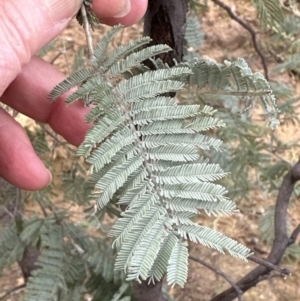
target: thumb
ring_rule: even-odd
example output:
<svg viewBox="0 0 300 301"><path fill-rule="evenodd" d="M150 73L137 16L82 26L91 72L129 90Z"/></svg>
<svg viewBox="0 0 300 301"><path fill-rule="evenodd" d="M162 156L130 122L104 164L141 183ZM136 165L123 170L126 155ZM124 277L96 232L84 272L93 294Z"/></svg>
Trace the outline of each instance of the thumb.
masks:
<svg viewBox="0 0 300 301"><path fill-rule="evenodd" d="M57 36L66 26L80 8L83 0L0 0L0 43L1 47L0 58L0 97L7 87L21 71L22 67L29 62L32 56L45 45Z"/></svg>

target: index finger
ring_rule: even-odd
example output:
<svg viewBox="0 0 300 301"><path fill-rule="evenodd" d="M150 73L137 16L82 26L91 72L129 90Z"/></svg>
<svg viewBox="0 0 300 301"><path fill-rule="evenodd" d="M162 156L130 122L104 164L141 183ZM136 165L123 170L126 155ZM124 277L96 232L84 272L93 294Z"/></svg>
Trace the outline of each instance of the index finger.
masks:
<svg viewBox="0 0 300 301"><path fill-rule="evenodd" d="M77 146L82 142L89 125L84 122L84 117L90 109L83 106L81 102L78 102L69 106L66 105L65 100L68 95L67 92L54 102L50 103L48 96L53 87L65 79L65 76L51 65L38 57L33 57L30 62L23 68L22 72L12 83L1 97L1 101L7 104L16 110L38 121L45 123L49 123L53 130L64 137L67 141Z"/></svg>

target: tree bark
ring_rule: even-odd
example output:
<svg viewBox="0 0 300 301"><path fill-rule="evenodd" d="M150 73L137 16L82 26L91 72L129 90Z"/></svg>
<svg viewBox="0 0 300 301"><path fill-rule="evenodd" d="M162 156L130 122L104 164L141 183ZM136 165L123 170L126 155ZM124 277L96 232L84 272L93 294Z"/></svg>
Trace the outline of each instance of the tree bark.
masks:
<svg viewBox="0 0 300 301"><path fill-rule="evenodd" d="M183 46L186 23L186 19L188 8L188 0L149 0L148 9L145 16L144 31L144 35L152 37L152 45L163 44L169 45L174 50L172 51L161 55L160 58L171 66L175 65L173 60L174 58L178 62L182 62L183 52Z"/></svg>
<svg viewBox="0 0 300 301"><path fill-rule="evenodd" d="M148 285L148 281L143 281L140 285L138 282L134 282L133 287L133 300L136 301L167 301L164 297L162 292L162 288L163 282L161 281L155 284L152 284L152 283Z"/></svg>

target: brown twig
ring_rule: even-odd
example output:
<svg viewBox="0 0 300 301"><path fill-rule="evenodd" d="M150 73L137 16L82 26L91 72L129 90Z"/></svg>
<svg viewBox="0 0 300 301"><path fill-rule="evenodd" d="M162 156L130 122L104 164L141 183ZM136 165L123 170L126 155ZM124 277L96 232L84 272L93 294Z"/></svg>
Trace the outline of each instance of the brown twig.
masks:
<svg viewBox="0 0 300 301"><path fill-rule="evenodd" d="M74 47L72 46L68 46L67 48L66 46L64 50L60 50L51 60L51 61L49 62L52 66L58 58L62 55L66 53L66 51L71 49Z"/></svg>
<svg viewBox="0 0 300 301"><path fill-rule="evenodd" d="M238 300L241 301L242 301L242 295L243 293L238 286L239 285L236 285L234 280L227 274L219 269L213 265L207 262L206 262L199 258L192 255L189 255L189 259L193 260L193 261L197 262L223 277L223 278L227 280L232 287L236 290Z"/></svg>
<svg viewBox="0 0 300 301"><path fill-rule="evenodd" d="M281 266L275 265L269 262L264 259L260 258L257 257L252 255L252 256L247 257L247 259L254 262L258 264L266 267L272 270L274 270L278 272L286 275L290 275L291 273L289 269L280 267Z"/></svg>
<svg viewBox="0 0 300 301"><path fill-rule="evenodd" d="M62 50L60 51L53 57L49 63L52 65L53 65L58 58L63 54L64 54L64 52L66 51Z"/></svg>
<svg viewBox="0 0 300 301"><path fill-rule="evenodd" d="M91 60L92 60L94 55L94 51L92 37L90 30L90 27L88 19L87 14L86 8L84 2L81 7L81 12L83 23L84 28L86 37L89 54L90 61Z"/></svg>
<svg viewBox="0 0 300 301"><path fill-rule="evenodd" d="M65 147L70 151L73 153L75 152L74 148L70 147L70 143L66 142L67 141L62 141L58 138L57 134L53 132L54 131L48 129L46 124L40 122L36 122L46 133L47 134L54 139L54 142L56 142L58 146L62 146L61 145Z"/></svg>
<svg viewBox="0 0 300 301"><path fill-rule="evenodd" d="M253 247L253 251L262 255L264 255L268 254L268 252L264 250L259 248L260 247Z"/></svg>
<svg viewBox="0 0 300 301"><path fill-rule="evenodd" d="M238 23L249 32L252 38L253 46L256 52L257 52L261 59L262 64L264 71L264 73L266 80L269 80L268 72L268 68L266 63L266 59L259 47L257 41L256 37L256 33L253 28L233 13L232 9L227 5L222 2L223 1L217 0L212 0L212 2L213 2L225 10L227 10L226 11L230 17Z"/></svg>
<svg viewBox="0 0 300 301"><path fill-rule="evenodd" d="M300 231L300 224L297 224L299 225L295 228L290 237L290 240L288 245L290 245L294 244L296 240L298 235L299 235Z"/></svg>
<svg viewBox="0 0 300 301"><path fill-rule="evenodd" d="M38 200L37 201L37 202L39 205L43 213L44 217L47 217L48 215L48 214L42 203Z"/></svg>
<svg viewBox="0 0 300 301"><path fill-rule="evenodd" d="M282 274L274 273L270 273L266 275L260 277L260 281L269 280L273 278L284 278L282 279L286 278L286 276Z"/></svg>
<svg viewBox="0 0 300 301"><path fill-rule="evenodd" d="M297 236L300 232L300 225L297 226L290 237L287 235L287 210L291 195L292 195L296 182L300 180L300 159L284 177L282 184L280 188L276 202L274 222L275 230L275 239L270 253L266 260L274 265L278 265L282 258L287 247L296 241ZM249 273L236 283L243 292L247 291L261 281L264 280L266 275L269 275L271 269L272 268L260 265ZM235 288L231 288L214 297L211 301L230 301L236 298L237 294Z"/></svg>
<svg viewBox="0 0 300 301"><path fill-rule="evenodd" d="M5 295L0 296L0 300L2 300L9 296L9 295L15 291L19 290L25 287L25 284L21 284L23 285L20 285L11 289L4 294Z"/></svg>

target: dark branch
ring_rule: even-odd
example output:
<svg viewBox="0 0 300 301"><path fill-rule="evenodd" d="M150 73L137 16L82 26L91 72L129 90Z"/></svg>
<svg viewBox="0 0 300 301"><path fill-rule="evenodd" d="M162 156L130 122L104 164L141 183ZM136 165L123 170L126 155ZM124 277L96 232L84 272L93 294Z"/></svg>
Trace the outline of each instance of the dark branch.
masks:
<svg viewBox="0 0 300 301"><path fill-rule="evenodd" d="M65 141L61 141L58 137L57 134L48 129L46 125L40 122L36 122L49 136L53 138L55 143L59 146L63 145L65 147L73 153L75 152L73 148L68 145L70 145L69 143Z"/></svg>
<svg viewBox="0 0 300 301"><path fill-rule="evenodd" d="M42 203L38 200L37 201L43 213L44 217L47 217L48 216L47 212Z"/></svg>
<svg viewBox="0 0 300 301"><path fill-rule="evenodd" d="M289 245L291 245L295 243L296 239L300 232L300 224L297 224L299 225L295 228L290 237Z"/></svg>
<svg viewBox="0 0 300 301"><path fill-rule="evenodd" d="M275 228L275 239L270 253L266 260L274 265L278 265L283 256L286 249L296 238L300 231L300 226L299 224L290 237L288 236L286 223L287 217L287 210L290 198L294 189L296 182L300 180L300 161L298 161L284 177L276 202L274 222ZM266 279L266 275L269 275L271 267L262 266L260 265L249 273L236 283L243 292L247 291L262 280ZM235 288L231 288L214 297L211 301L230 301L236 298L237 294Z"/></svg>
<svg viewBox="0 0 300 301"><path fill-rule="evenodd" d="M219 0L212 0L212 2L213 2L225 10L231 18L241 25L244 28L251 34L253 45L256 52L257 52L261 59L264 71L264 73L266 80L269 80L268 72L268 68L267 66L265 57L259 47L257 41L256 37L256 33L253 28L246 23L244 21L234 14L230 7Z"/></svg>
<svg viewBox="0 0 300 301"><path fill-rule="evenodd" d="M206 262L199 258L192 255L189 255L189 259L190 259L199 263L211 270L217 274L218 274L227 280L230 284L236 291L237 295L239 301L242 301L242 295L243 293L237 285L236 285L234 280L227 274L211 264L207 262Z"/></svg>
<svg viewBox="0 0 300 301"><path fill-rule="evenodd" d="M24 279L24 280L26 284L29 278L32 274L32 272L40 267L41 266L37 265L38 256L39 258L41 251L31 246L27 245L24 250L22 258L18 263L21 269Z"/></svg>
<svg viewBox="0 0 300 301"><path fill-rule="evenodd" d="M5 295L0 296L0 300L4 300L5 299L12 293L16 291L24 288L25 286L25 284L21 284L23 285L20 285L11 289L4 294Z"/></svg>
<svg viewBox="0 0 300 301"><path fill-rule="evenodd" d="M278 272L286 275L290 275L291 273L289 269L280 267L281 266L275 265L269 262L264 259L260 258L257 257L252 255L252 256L247 257L247 259L254 262L259 264L260 265L264 266L272 270L278 271Z"/></svg>
<svg viewBox="0 0 300 301"><path fill-rule="evenodd" d="M133 300L136 301L167 301L162 292L162 289L163 281L160 281L154 284L152 283L148 284L148 280L144 281L143 280L140 284L136 281L133 282Z"/></svg>
<svg viewBox="0 0 300 301"><path fill-rule="evenodd" d="M273 278L281 278L285 279L286 277L285 275L276 273L270 273L261 277L260 278L260 282L265 280L269 280Z"/></svg>

